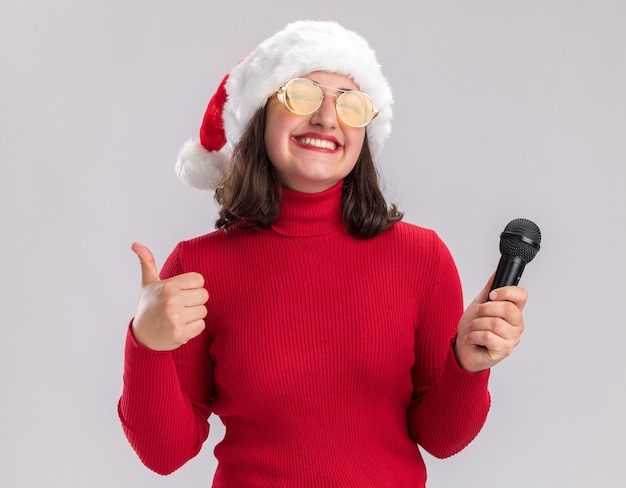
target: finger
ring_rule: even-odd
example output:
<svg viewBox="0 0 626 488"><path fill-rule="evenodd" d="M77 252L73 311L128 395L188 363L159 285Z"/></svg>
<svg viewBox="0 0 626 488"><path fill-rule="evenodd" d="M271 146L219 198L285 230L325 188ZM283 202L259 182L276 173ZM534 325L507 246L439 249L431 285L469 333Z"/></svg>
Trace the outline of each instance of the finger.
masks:
<svg viewBox="0 0 626 488"><path fill-rule="evenodd" d="M507 324L512 327L519 327L523 328L523 318L522 311L516 303L506 300L491 301L477 305L474 311L475 320L471 322L471 327L475 329L484 323L490 324L492 320L497 322L501 320L504 324Z"/></svg>
<svg viewBox="0 0 626 488"><path fill-rule="evenodd" d="M495 276L495 271L490 277L487 282L479 293L472 302L472 305L476 305L487 302L489 297L489 294L492 283Z"/></svg>
<svg viewBox="0 0 626 488"><path fill-rule="evenodd" d="M209 299L209 295L208 291L204 288L197 288L193 289L182 290L181 300L181 304L186 307L193 307L206 304Z"/></svg>
<svg viewBox="0 0 626 488"><path fill-rule="evenodd" d="M491 331L476 331L469 334L466 339L468 343L485 348L491 357L501 359L511 354L514 348L519 344L520 340L519 336L509 338L505 338Z"/></svg>
<svg viewBox="0 0 626 488"><path fill-rule="evenodd" d="M176 281L176 286L181 290L188 290L203 289L205 281L203 275L199 273L195 272L188 272L176 276L169 280Z"/></svg>
<svg viewBox="0 0 626 488"><path fill-rule="evenodd" d="M528 297L527 291L523 288L516 286L507 286L492 291L489 296L494 301L498 300L512 302L521 310L523 309L527 301Z"/></svg>
<svg viewBox="0 0 626 488"><path fill-rule="evenodd" d="M202 305L199 305L191 307L187 307L182 314L181 319L187 327L191 324L197 321L202 321L208 315L208 310L206 306Z"/></svg>
<svg viewBox="0 0 626 488"><path fill-rule="evenodd" d="M191 322L187 324L187 341L188 341L197 336L200 335L205 328L205 323L203 319L198 319L198 320Z"/></svg>
<svg viewBox="0 0 626 488"><path fill-rule="evenodd" d="M156 265L154 257L149 248L140 243L136 242L131 245L131 248L139 259L141 265L142 285L145 285L154 282L160 281L160 277Z"/></svg>
<svg viewBox="0 0 626 488"><path fill-rule="evenodd" d="M483 317L473 321L469 324L467 329L468 335L473 333L482 334L492 334L505 340L518 340L523 330L523 326L518 326L511 323L500 317Z"/></svg>
<svg viewBox="0 0 626 488"><path fill-rule="evenodd" d="M174 331L170 339L165 347L158 349L159 350L173 350L184 344L186 344L192 339L200 335L206 326L203 319L199 318L186 323L184 327L179 328Z"/></svg>

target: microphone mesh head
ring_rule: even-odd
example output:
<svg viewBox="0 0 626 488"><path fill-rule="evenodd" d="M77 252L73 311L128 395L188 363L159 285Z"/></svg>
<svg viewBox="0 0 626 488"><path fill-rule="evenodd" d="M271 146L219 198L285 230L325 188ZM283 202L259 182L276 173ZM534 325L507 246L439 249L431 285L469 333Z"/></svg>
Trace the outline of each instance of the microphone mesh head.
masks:
<svg viewBox="0 0 626 488"><path fill-rule="evenodd" d="M508 223L500 237L500 250L501 254L513 255L520 258L526 263L530 262L536 255L540 248L541 238L541 233L539 227L533 222L527 219L521 218L512 220Z"/></svg>

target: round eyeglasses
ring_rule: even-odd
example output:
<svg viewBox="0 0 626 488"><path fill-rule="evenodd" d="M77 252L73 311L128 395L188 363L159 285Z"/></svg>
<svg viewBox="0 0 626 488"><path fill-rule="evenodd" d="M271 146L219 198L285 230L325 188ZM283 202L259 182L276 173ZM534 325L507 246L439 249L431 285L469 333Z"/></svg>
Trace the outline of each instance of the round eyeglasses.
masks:
<svg viewBox="0 0 626 488"><path fill-rule="evenodd" d="M277 98L286 109L297 115L310 115L319 109L325 95L331 95L336 97L335 107L338 118L347 126L358 128L367 126L379 113L369 96L359 91L334 88L319 84L311 80L303 78L295 78L288 82L277 91ZM322 87L336 91L341 92L338 96L331 93L323 93Z"/></svg>

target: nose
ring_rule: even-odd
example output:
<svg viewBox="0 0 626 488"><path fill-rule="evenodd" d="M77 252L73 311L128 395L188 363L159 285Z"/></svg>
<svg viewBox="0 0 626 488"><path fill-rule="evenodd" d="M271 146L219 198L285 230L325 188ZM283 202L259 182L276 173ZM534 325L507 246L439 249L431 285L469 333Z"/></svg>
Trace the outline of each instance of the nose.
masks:
<svg viewBox="0 0 626 488"><path fill-rule="evenodd" d="M338 122L336 110L336 103L337 95L330 93L324 93L321 104L317 111L312 114L311 122L316 125L320 125L324 127L333 128L337 126Z"/></svg>

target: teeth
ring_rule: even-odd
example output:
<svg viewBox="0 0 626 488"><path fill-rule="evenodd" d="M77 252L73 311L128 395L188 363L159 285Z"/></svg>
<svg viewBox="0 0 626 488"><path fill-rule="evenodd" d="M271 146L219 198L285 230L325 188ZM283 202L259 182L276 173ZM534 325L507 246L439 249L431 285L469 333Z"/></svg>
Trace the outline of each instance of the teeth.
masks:
<svg viewBox="0 0 626 488"><path fill-rule="evenodd" d="M309 137L297 138L298 143L305 145L308 145L320 148L331 150L335 150L337 146L336 144L330 141L311 138Z"/></svg>

